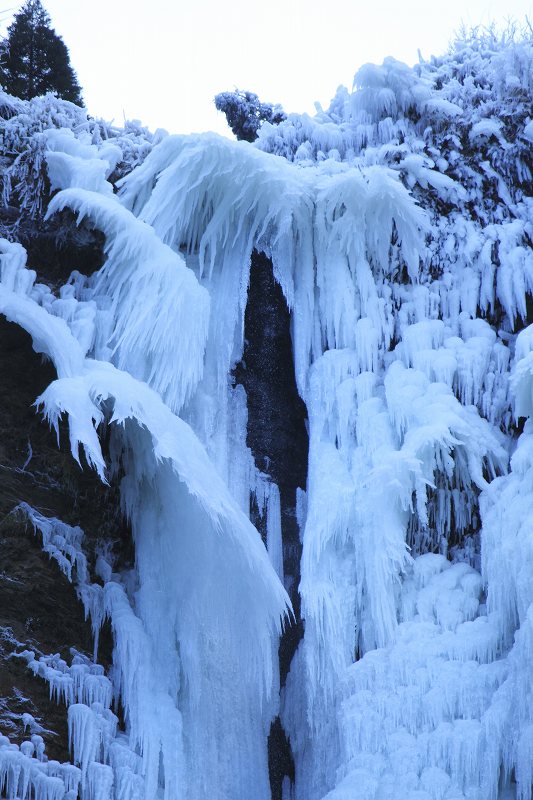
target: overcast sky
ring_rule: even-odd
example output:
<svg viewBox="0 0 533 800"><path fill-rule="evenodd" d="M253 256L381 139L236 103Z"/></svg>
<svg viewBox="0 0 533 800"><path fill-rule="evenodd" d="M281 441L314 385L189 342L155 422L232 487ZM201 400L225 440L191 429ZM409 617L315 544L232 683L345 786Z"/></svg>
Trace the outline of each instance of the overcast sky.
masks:
<svg viewBox="0 0 533 800"><path fill-rule="evenodd" d="M522 22L527 14L533 22L533 0L391 0L267 0L259 4L249 0L92 0L42 0L58 33L64 38L83 91L86 104L92 114L123 124L124 117L140 119L152 129L163 127L173 133L209 130L226 131L225 117L215 110L212 98L217 92L239 88L256 92L262 100L281 103L286 111L313 112L315 100L326 106L340 83L351 87L355 69L368 61L379 63L389 54L411 65L418 61L418 48L424 58L444 52L455 31L464 23L470 26L511 17ZM23 0L15 1L11 14L2 14L4 28Z"/></svg>

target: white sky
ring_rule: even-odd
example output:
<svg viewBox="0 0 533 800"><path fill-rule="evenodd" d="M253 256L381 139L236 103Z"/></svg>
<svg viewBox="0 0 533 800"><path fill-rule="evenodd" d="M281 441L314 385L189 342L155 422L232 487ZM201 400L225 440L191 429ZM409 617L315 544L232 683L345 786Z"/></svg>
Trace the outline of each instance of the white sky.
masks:
<svg viewBox="0 0 533 800"><path fill-rule="evenodd" d="M533 0L382 0L268 0L259 4L246 0L42 0L56 30L65 40L90 113L122 125L124 118L140 119L152 129L163 127L175 134L206 130L228 131L223 115L215 110L212 98L218 92L237 88L253 91L264 101L281 103L287 111L314 112L314 100L327 107L339 83L351 87L356 68L369 61L380 63L388 54L411 65L418 61L418 47L425 58L443 52L460 24L475 25L512 18L522 22L527 14L533 23ZM13 4L12 14L24 0L4 0L3 9ZM10 20L10 14L2 13L3 31Z"/></svg>

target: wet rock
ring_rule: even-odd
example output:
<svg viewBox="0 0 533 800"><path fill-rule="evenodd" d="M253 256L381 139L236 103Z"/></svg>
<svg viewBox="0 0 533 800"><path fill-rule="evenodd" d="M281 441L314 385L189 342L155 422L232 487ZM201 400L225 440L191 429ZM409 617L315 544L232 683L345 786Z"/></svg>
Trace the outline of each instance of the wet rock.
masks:
<svg viewBox="0 0 533 800"><path fill-rule="evenodd" d="M84 528L86 535L86 549L90 556L99 540L106 538L120 539L128 536L118 519L118 497L116 489L105 487L89 469L81 470L69 452L66 428L61 430L62 448L58 448L57 438L32 405L37 397L56 376L52 367L33 351L30 337L17 326L0 318L0 490L0 731L18 743L30 734L24 731L21 714L30 713L42 726L49 757L64 760L68 757L68 745L65 707L50 701L48 684L31 674L24 660L11 657L12 653L27 649L33 650L37 656L58 653L70 663L70 647L88 655L92 654L92 634L74 587L52 559L42 552L40 538L22 516L13 511L22 500L44 514ZM103 637L99 655L100 662L110 663L112 638L108 635Z"/></svg>

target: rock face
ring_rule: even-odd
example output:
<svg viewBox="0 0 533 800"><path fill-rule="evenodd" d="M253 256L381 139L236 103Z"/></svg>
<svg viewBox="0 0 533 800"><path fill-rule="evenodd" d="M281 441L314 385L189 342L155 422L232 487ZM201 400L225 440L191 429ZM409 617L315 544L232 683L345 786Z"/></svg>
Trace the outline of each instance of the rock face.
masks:
<svg viewBox="0 0 533 800"><path fill-rule="evenodd" d="M280 286L275 280L271 261L263 253L253 252L248 300L245 318L245 343L243 359L235 371L236 380L243 385L247 394L248 414L247 443L253 454L257 468L269 475L279 487L283 538L283 558L286 583L296 615L295 624L288 626L280 640L280 681L284 685L294 653L303 634L298 587L300 576L301 545L296 515L296 488L305 489L307 476L308 436L306 426L307 411L296 388L290 329L290 315ZM284 777L294 781L294 766L291 749L280 721L277 717L272 725L268 744L269 768L273 800L281 800ZM258 514L253 520L260 531L264 526Z"/></svg>
<svg viewBox="0 0 533 800"><path fill-rule="evenodd" d="M37 278L55 290L66 283L71 273L75 270L88 275L100 268L104 260L103 248L105 239L100 232L89 228L86 222L77 223L75 216L70 210L63 210L45 222L32 222L20 231L18 239L28 253L28 265L37 272Z"/></svg>
<svg viewBox="0 0 533 800"><path fill-rule="evenodd" d="M24 648L33 650L37 656L59 653L70 662L72 648L88 655L92 654L92 638L90 624L84 620L83 609L73 586L55 563L42 552L39 538L21 514L13 511L22 500L49 517L55 516L72 525L81 525L86 533L86 547L90 553L101 537L121 538L116 519L117 497L114 489L104 487L89 470L79 468L70 455L65 431L60 431L64 446L59 450L56 437L31 404L55 377L54 370L33 351L30 337L18 327L0 318L0 514L0 731L17 744L31 732L39 732L45 740L49 757L61 760L68 759L68 743L65 708L50 700L48 685L29 671L24 660L10 657L12 652ZM111 643L109 633L104 632L99 654L100 662L109 663ZM45 730L24 732L23 713L31 714Z"/></svg>
<svg viewBox="0 0 533 800"><path fill-rule="evenodd" d="M245 317L245 343L243 359L235 370L236 380L244 386L247 395L248 413L247 443L251 450L257 467L272 478L280 489L285 576L293 580L288 590L294 607L298 610L299 598L297 589L301 548L296 520L296 488L305 489L307 473L308 437L306 426L307 411L296 387L290 329L290 315L281 288L274 278L271 261L264 254L253 252L248 300Z"/></svg>

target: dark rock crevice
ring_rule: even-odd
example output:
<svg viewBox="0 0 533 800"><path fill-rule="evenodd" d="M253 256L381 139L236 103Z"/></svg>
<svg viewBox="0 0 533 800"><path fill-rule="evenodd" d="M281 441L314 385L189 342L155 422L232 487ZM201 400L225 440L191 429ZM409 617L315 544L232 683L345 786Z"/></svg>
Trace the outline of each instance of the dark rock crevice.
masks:
<svg viewBox="0 0 533 800"><path fill-rule="evenodd" d="M88 218L78 221L78 217L69 207L57 212L47 219L40 214L33 216L26 210L21 210L18 205L7 206L0 203L0 236L22 245L27 252L27 268L35 270L37 282L44 283L55 291L65 284L73 270L89 276L100 269L105 260L105 235L94 227Z"/></svg>
<svg viewBox="0 0 533 800"><path fill-rule="evenodd" d="M253 454L257 468L269 476L279 486L285 582L295 613L294 623L288 625L281 638L279 649L281 686L284 685L294 653L303 634L298 587L300 578L301 543L296 514L296 490L306 488L308 455L307 412L296 386L290 327L290 314L281 288L275 280L271 260L261 253L254 252L252 256L247 306L245 316L245 342L243 358L234 371L235 380L243 386L247 394L248 416L247 443ZM281 800L284 776L294 782L294 766L290 746L280 721L277 717L272 725L268 748L270 777L273 800ZM251 508L252 519L264 537L264 525L256 509Z"/></svg>
<svg viewBox="0 0 533 800"><path fill-rule="evenodd" d="M243 358L234 371L235 380L243 386L247 394L248 418L247 443L253 454L257 468L269 476L278 485L280 493L283 540L283 557L286 577L290 582L288 589L296 613L299 617L299 600L298 589L301 549L296 513L296 489L305 489L307 476L308 438L306 423L307 415L306 408L297 391L290 331L290 315L281 288L274 278L271 261L264 254L254 252L252 258L247 308L245 315L245 342Z"/></svg>

